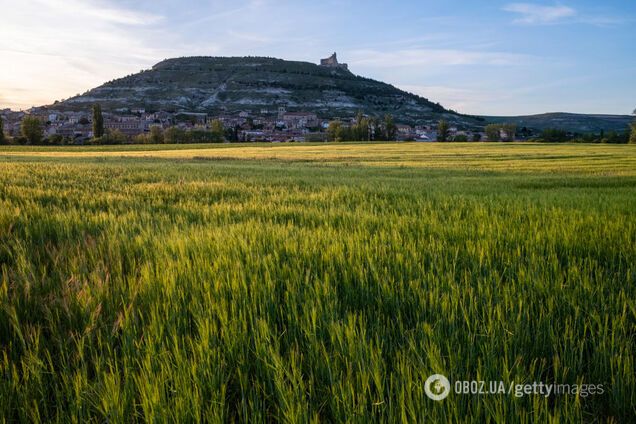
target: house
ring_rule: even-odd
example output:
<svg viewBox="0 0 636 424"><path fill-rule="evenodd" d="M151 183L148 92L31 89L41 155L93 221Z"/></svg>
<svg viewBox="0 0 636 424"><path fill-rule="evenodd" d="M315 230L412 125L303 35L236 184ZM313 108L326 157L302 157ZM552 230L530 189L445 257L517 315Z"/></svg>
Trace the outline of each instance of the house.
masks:
<svg viewBox="0 0 636 424"><path fill-rule="evenodd" d="M408 125L401 124L397 124L396 126L397 132L397 137L400 141L401 140L411 139L415 137L415 133L412 127Z"/></svg>
<svg viewBox="0 0 636 424"><path fill-rule="evenodd" d="M282 120L287 128L300 129L310 127L314 127L319 126L319 122L316 114L307 112L288 112L283 115Z"/></svg>
<svg viewBox="0 0 636 424"><path fill-rule="evenodd" d="M145 122L139 119L135 120L128 120L114 121L105 122L104 127L107 129L113 130L117 130L128 136L133 136L145 133Z"/></svg>

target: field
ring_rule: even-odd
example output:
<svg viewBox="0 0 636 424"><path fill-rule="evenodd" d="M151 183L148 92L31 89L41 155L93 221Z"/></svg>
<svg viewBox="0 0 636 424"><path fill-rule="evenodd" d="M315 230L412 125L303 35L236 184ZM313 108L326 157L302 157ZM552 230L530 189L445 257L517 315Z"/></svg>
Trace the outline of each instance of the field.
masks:
<svg viewBox="0 0 636 424"><path fill-rule="evenodd" d="M529 423L630 422L636 415L636 146L499 144L344 144L338 145L45 147L0 147L0 419L9 422L422 422ZM426 396L423 382L435 372L454 380L504 381L504 385L542 383L603 385L603 393L570 395L455 394L437 403Z"/></svg>

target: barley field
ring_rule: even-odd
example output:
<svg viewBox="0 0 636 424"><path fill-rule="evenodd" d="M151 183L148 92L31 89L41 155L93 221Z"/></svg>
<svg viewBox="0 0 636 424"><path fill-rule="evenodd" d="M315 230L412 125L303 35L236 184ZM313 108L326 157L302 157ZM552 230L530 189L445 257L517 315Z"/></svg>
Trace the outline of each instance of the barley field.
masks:
<svg viewBox="0 0 636 424"><path fill-rule="evenodd" d="M636 414L636 146L506 144L346 143L324 144L53 147L0 147L0 421L5 422L115 423L124 422L246 422L527 423L634 422ZM501 381L506 385L538 382L574 385L601 384L604 393L567 395L455 394L436 402L425 395L425 382L431 374L443 374L452 381Z"/></svg>

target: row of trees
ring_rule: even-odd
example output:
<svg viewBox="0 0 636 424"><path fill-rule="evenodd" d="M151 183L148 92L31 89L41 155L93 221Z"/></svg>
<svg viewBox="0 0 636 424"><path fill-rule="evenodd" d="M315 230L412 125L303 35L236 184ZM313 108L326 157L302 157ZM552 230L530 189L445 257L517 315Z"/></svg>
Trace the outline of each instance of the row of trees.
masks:
<svg viewBox="0 0 636 424"><path fill-rule="evenodd" d="M200 143L216 143L223 142L229 134L227 134L221 122L216 120L211 123L211 129L195 129L187 130L177 127L171 127L164 130L158 126L152 126L149 132L135 136L131 141L135 144L177 144ZM129 142L129 138L119 130L106 130L102 136L98 138L93 138L90 144L125 144Z"/></svg>
<svg viewBox="0 0 636 424"><path fill-rule="evenodd" d="M356 118L356 123L349 127L344 125L339 121L331 121L327 129L327 141L366 141L383 140L390 141L396 139L397 132L397 128L392 115L385 115L383 122L376 118L368 118L359 113Z"/></svg>
<svg viewBox="0 0 636 424"><path fill-rule="evenodd" d="M617 144L636 144L636 121L631 124L627 131L623 132L619 132L613 131L606 133L602 130L600 134L585 134L581 135L569 133L563 130L557 129L547 129L543 130L540 137L536 141L551 143L569 142L574 143L594 143Z"/></svg>

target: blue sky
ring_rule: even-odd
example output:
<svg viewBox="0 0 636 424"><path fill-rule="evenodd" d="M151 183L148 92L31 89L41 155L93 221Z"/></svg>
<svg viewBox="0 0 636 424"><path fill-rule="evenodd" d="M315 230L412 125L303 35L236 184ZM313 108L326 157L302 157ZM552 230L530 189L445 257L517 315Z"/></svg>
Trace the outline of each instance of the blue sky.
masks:
<svg viewBox="0 0 636 424"><path fill-rule="evenodd" d="M536 1L456 0L447 1L259 0L209 1L123 0L0 0L0 106L18 109L66 98L111 80L144 69L165 58L194 55L236 56L254 55L315 62L335 51L354 73L394 84L464 113L498 115L530 114L555 111L628 114L636 107L636 2L631 0L582 1Z"/></svg>

